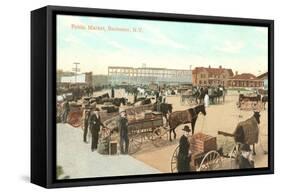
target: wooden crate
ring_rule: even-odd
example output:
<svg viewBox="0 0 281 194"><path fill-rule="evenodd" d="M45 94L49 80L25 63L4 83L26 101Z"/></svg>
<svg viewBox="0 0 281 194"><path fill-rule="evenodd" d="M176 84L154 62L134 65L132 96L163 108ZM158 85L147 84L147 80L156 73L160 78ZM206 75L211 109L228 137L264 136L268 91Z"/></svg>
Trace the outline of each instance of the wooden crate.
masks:
<svg viewBox="0 0 281 194"><path fill-rule="evenodd" d="M117 145L118 145L117 141L110 141L109 146L109 155L113 155L117 154Z"/></svg>
<svg viewBox="0 0 281 194"><path fill-rule="evenodd" d="M217 150L217 144L216 137L213 137L209 135L207 135L203 133L196 133L198 134L194 134L192 138L190 143L191 145L191 149L192 153L205 153L212 150Z"/></svg>

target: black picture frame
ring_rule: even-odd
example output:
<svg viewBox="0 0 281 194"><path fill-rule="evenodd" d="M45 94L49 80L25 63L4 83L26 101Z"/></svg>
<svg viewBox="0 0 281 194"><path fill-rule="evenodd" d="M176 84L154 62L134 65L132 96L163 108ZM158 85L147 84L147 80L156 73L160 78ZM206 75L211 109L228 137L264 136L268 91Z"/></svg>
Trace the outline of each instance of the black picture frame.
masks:
<svg viewBox="0 0 281 194"><path fill-rule="evenodd" d="M38 185L48 188L80 186L128 183L192 179L223 177L249 175L270 174L274 173L274 20L253 19L226 17L191 15L168 13L160 13L133 11L117 10L84 8L53 6L47 6L31 12L31 182ZM268 161L269 165L268 168L263 168L244 170L227 170L207 172L194 172L179 174L162 174L144 175L80 179L62 180L56 180L55 172L56 168L56 135L55 131L56 127L55 115L56 109L55 103L56 85L56 14L72 15L93 16L140 19L191 22L255 26L261 26L268 27L268 72L269 77L268 81L269 97L268 113L269 115L269 128L268 135L269 141Z"/></svg>

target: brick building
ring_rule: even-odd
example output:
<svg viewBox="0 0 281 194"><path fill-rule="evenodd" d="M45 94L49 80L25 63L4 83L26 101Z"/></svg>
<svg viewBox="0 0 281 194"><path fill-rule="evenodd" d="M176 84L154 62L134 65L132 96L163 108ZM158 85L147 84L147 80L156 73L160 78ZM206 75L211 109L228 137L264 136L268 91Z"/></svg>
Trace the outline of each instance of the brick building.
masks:
<svg viewBox="0 0 281 194"><path fill-rule="evenodd" d="M221 66L218 67L220 68L213 68L211 66L207 67L196 67L192 72L192 82L194 86L216 86L220 85L228 87L228 80L233 76L233 72L232 69L228 69L224 68Z"/></svg>
<svg viewBox="0 0 281 194"><path fill-rule="evenodd" d="M237 71L236 73L232 78L228 80L228 86L231 87L262 87L264 86L264 82L263 79L260 79L254 75L249 73L244 73L240 74L239 75Z"/></svg>
<svg viewBox="0 0 281 194"><path fill-rule="evenodd" d="M266 72L262 74L257 77L259 79L263 80L263 85L264 89L268 89L268 72Z"/></svg>

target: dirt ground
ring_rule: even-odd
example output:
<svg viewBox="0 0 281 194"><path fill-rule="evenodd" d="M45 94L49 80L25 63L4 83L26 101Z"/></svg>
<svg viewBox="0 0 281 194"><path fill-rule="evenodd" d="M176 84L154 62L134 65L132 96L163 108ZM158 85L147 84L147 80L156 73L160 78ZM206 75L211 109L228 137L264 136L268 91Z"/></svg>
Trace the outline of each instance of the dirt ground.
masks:
<svg viewBox="0 0 281 194"><path fill-rule="evenodd" d="M231 133L233 132L238 122L246 119L252 116L253 112L251 111L241 111L235 106L239 95L234 95L230 96L226 96L225 103L216 105L211 105L206 109L207 114L205 117L201 114L198 119L196 123L195 129L195 133L202 132L212 136L217 136L217 141L218 147L223 147L224 153L229 153L234 145L233 138L229 137L225 137L217 134L218 130L219 130ZM171 143L169 142L161 147L156 147L149 143L143 147L141 151L134 154L134 157L155 168L163 172L171 172L171 168L170 164L172 155L175 149L178 145L178 141L184 131L180 130L184 127L179 125L176 130L177 135L177 139ZM263 153L268 149L267 135L268 127L267 125L268 121L268 116L267 111L262 111L261 113L260 134L259 143L256 147L255 166L258 167L267 167L268 163L267 159L268 155ZM189 108L190 106L179 103L181 98L178 96L173 97L167 97L167 102L173 104L174 111L179 110L183 110ZM229 167L228 158L225 158L223 164L223 168L226 169Z"/></svg>
<svg viewBox="0 0 281 194"><path fill-rule="evenodd" d="M234 146L233 138L220 135L217 134L218 130L232 133L239 122L247 119L253 115L253 111L243 111L238 109L236 105L238 98L238 93L233 92L229 92L225 99L225 102L220 104L210 105L206 108L207 116L200 114L197 120L195 128L195 133L202 132L217 138L218 147L222 147L225 154L228 154ZM171 158L175 149L178 145L178 142L183 133L182 129L183 125L176 128L177 138L171 142L165 139L161 140L160 144L156 146L149 141L144 142L140 150L132 156L150 166L157 169L162 172L171 172ZM256 147L255 167L268 167L268 155L266 153L268 149L268 138L267 134L268 130L268 115L267 110L262 110L260 114L261 114L260 132L259 143ZM180 96L168 96L166 99L167 103L171 103L173 106L173 111L184 110L193 107L185 103L181 103ZM132 101L133 97L125 94L123 90L115 90L115 97L125 97ZM225 158L223 161L223 169L230 169L229 159ZM95 94L99 96L99 93ZM104 91L100 93L106 92Z"/></svg>
<svg viewBox="0 0 281 194"><path fill-rule="evenodd" d="M230 153L234 145L234 140L230 137L226 137L218 134L218 130L233 133L238 123L239 122L247 119L253 115L253 111L244 111L237 108L238 93L234 92L229 92L225 99L225 102L220 104L210 105L206 108L207 116L200 114L196 123L195 129L195 133L202 132L217 138L218 148L222 147L225 154ZM183 125L176 127L177 139L170 142L163 139L160 145L156 146L149 141L145 141L141 148L141 150L134 154L133 157L157 169L162 172L171 172L171 158L175 149L178 145L178 142L183 133L182 129ZM260 114L261 114L260 132L259 143L256 147L255 167L268 167L268 155L266 154L268 149L268 138L267 134L268 130L268 114L267 110L262 110ZM187 108L193 107L187 103L181 103L180 96L168 96L166 99L167 103L171 103L173 106L173 111L189 109ZM223 158L223 169L230 169L229 158ZM115 96L124 96L124 92L121 90L115 90ZM131 102L132 100L132 96L126 96Z"/></svg>

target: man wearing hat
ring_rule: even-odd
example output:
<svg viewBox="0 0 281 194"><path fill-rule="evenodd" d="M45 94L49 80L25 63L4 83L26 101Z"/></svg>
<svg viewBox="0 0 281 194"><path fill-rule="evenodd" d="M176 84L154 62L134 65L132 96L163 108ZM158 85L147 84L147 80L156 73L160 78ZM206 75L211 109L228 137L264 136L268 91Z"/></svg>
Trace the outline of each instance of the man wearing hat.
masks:
<svg viewBox="0 0 281 194"><path fill-rule="evenodd" d="M240 154L238 162L239 164L239 168L241 169L250 168L254 168L254 162L252 156L251 150L249 145L247 144L243 144L240 149L241 149L241 156Z"/></svg>
<svg viewBox="0 0 281 194"><path fill-rule="evenodd" d="M63 111L62 118L62 122L65 123L67 122L67 118L70 111L70 106L68 101L67 98L63 104Z"/></svg>
<svg viewBox="0 0 281 194"><path fill-rule="evenodd" d="M188 135L191 130L190 130L189 126L186 125L182 130L185 132L181 137L179 141L179 150L177 158L177 169L179 173L181 172L185 172L190 171L190 162L191 158L190 149L190 143L188 139Z"/></svg>
<svg viewBox="0 0 281 194"><path fill-rule="evenodd" d="M120 150L121 154L128 154L129 141L128 134L128 121L126 113L124 110L121 110L120 112L120 116L118 122L118 127L120 135ZM125 145L125 151L124 148L124 143Z"/></svg>
<svg viewBox="0 0 281 194"><path fill-rule="evenodd" d="M84 127L83 130L83 140L86 144L87 142L88 126L88 123L91 109L90 108L90 98L88 97L84 97L83 106L83 117L82 115L83 127Z"/></svg>
<svg viewBox="0 0 281 194"><path fill-rule="evenodd" d="M84 111L83 120L84 124L83 139L83 140L86 144L87 142L88 126L90 114L90 107L88 106L86 106Z"/></svg>
<svg viewBox="0 0 281 194"><path fill-rule="evenodd" d="M103 123L101 121L100 117L98 113L99 109L97 108L95 108L93 112L90 113L88 124L90 130L92 135L92 137L91 150L93 151L97 149L97 147L99 136L100 126L104 127Z"/></svg>

